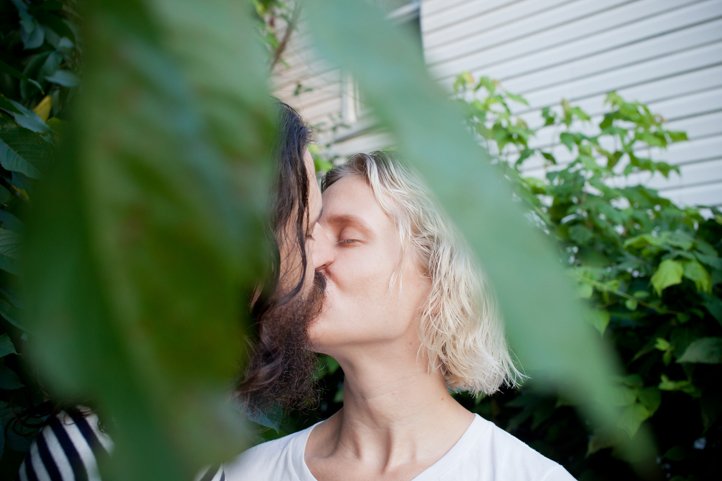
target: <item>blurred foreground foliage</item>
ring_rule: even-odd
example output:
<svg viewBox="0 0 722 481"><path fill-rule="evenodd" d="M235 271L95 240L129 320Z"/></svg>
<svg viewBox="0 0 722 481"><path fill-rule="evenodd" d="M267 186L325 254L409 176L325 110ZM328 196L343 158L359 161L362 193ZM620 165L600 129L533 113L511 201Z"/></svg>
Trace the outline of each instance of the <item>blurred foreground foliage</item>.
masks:
<svg viewBox="0 0 722 481"><path fill-rule="evenodd" d="M604 111L594 117L566 100L543 109L539 118L516 114L528 105L523 97L506 90L498 81L465 73L456 78L453 96L466 112L466 122L480 143L494 155L498 166L517 187L518 200L528 207L531 221L558 245L558 255L578 287L578 295L594 308L588 323L613 346L625 365L625 375L618 377L615 402L622 410L616 424L634 441L641 427L650 428L658 453L657 464L664 479L692 481L708 479L722 453L722 262L722 212L715 208L678 205L644 184L655 176L678 175L679 168L656 159L669 144L687 140L686 133L666 129L663 118L641 103L629 101L614 92L607 94ZM545 393L533 380L525 387L480 400L458 395L459 401L563 464L580 480L637 479L638 475L603 434L595 431L565 395ZM334 360L326 357L318 375L326 389L318 420L337 410L343 398L343 376ZM299 416L289 431L317 420Z"/></svg>
<svg viewBox="0 0 722 481"><path fill-rule="evenodd" d="M73 2L12 0L3 4L2 111L2 208L0 382L5 448L2 476L11 476L32 432L17 433L16 408L31 407L45 399L25 361L31 355L53 395L67 402L91 400L112 421L107 424L116 443L109 479L187 479L201 465L239 452L249 441L224 399L242 353L242 322L247 294L261 270L262 228L273 125L265 80L286 35L275 30L276 19L293 24L294 13L281 2L183 1L84 2L80 23ZM396 139L401 155L417 165L481 258L496 286L515 350L528 369L548 386L556 386L598 426L609 426L621 407L633 416L643 408L656 417L654 394L637 394L655 383L631 377L623 394L608 387L613 364L584 318L591 317L609 338L622 317L590 316L578 302L543 234L534 231L512 200L512 191L489 161L460 124L461 112L429 78L413 43L383 20L383 14L358 1L307 2L313 42L325 58L353 74L380 122ZM705 263L665 249L680 246L656 237L652 226L647 247L642 240L628 244L642 252L656 247L659 263L649 268L656 291L639 300L631 312L641 312L678 289L702 286L713 300L719 274ZM520 192L548 237L554 238L575 203L573 194L554 210L552 184L528 182ZM715 332L686 355L670 331L663 332L643 359L668 351L667 387L684 381L678 369L696 368L714 342ZM608 273L596 263L581 270L584 253L563 251L592 290L582 291L586 297L616 300L624 285L605 291ZM23 228L15 213L29 209L30 234L25 248L26 300L23 306L15 290L17 270L13 261ZM71 111L64 107L76 84L80 50L76 25L81 23L84 41L81 89ZM477 118L477 140L492 138L502 152L507 145L521 145L522 133L513 131L513 140L484 136L488 119ZM580 150L579 169L590 167L584 135L565 137L564 144ZM528 426L524 412L543 412L524 401L516 425ZM580 471L573 457L536 446ZM511 406L492 415L500 424L520 408ZM324 417L338 400L335 388L319 412ZM259 27L268 47L265 59L256 37ZM340 374L329 360L326 384ZM622 423L628 435L637 431L633 423ZM692 397L682 386L672 393ZM60 128L68 110L74 117ZM695 256L696 240L686 251ZM641 166L658 165L642 158ZM307 422L295 417L288 425ZM514 169L500 169L513 178ZM37 187L31 181L45 174ZM456 159L454 166L439 159Z"/></svg>

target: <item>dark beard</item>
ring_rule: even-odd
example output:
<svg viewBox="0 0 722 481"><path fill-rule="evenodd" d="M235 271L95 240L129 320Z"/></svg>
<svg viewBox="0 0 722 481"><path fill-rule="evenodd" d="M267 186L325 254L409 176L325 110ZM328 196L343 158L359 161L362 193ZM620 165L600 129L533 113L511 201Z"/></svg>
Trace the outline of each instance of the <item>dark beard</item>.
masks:
<svg viewBox="0 0 722 481"><path fill-rule="evenodd" d="M313 287L306 297L297 296L282 304L272 306L261 316L259 338L252 352L245 378L238 388L237 393L251 415L255 416L267 414L271 411L311 408L318 403L318 394L314 377L316 369L316 355L310 350L307 331L309 325L318 315L322 308L326 282L324 276L315 272Z"/></svg>

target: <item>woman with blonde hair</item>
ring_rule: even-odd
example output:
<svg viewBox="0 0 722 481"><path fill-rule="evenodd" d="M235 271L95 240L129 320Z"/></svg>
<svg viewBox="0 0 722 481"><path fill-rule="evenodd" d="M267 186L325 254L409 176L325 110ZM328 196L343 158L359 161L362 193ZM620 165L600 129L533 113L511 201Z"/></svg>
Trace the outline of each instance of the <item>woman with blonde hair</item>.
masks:
<svg viewBox="0 0 722 481"><path fill-rule="evenodd" d="M476 395L495 393L502 385L515 386L522 376L513 363L503 335L503 326L491 292L469 250L456 233L412 170L384 153L359 154L327 174L323 184L323 214L312 230L311 256L317 272L326 278L322 312L307 326L308 349L334 357L345 374L344 407L328 419L305 430L252 448L227 467L228 480L248 479L321 481L385 480L572 481L565 469L479 416L468 411L453 398L450 392L463 390Z"/></svg>

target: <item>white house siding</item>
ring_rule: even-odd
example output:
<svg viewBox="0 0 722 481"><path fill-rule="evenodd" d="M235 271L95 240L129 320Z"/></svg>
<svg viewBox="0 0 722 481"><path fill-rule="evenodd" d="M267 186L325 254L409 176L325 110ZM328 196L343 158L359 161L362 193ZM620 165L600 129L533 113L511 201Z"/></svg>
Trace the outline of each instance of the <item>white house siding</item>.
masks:
<svg viewBox="0 0 722 481"><path fill-rule="evenodd" d="M421 22L426 59L433 75L449 87L457 74L466 71L499 79L504 87L527 98L531 107L518 110L531 125L540 126L540 110L565 98L587 110L596 121L601 117L605 93L615 90L627 99L643 101L668 120L670 128L687 131L691 141L674 145L665 152L655 152L655 157L680 166L682 175L667 179L649 176L631 178L658 189L666 195L683 203L722 205L722 0L424 0L421 5ZM553 132L541 131L539 142L564 157L566 148L553 145ZM542 175L544 168L539 160L532 160L527 168L530 174Z"/></svg>
<svg viewBox="0 0 722 481"><path fill-rule="evenodd" d="M518 111L532 126L540 126L540 108L557 104L563 97L584 108L597 121L604 110L603 100L607 92L615 90L627 99L643 101L667 119L671 128L688 132L691 141L674 145L666 152L655 153L656 157L680 166L682 174L669 179L633 177L683 203L722 205L722 0L420 0L420 21L424 53L432 75L449 88L458 73L466 71L499 79L508 90L525 95L531 106ZM293 37L286 57L287 65L276 68L274 88L278 96L295 106L313 124L325 123L326 127L353 113L353 89L340 73L315 59L302 33ZM334 151L342 155L385 146L389 141L384 135L368 131L369 119L356 120L350 115L349 128L336 131ZM565 158L565 148L553 145L553 133L542 130L537 141ZM541 176L545 168L538 159L530 159L528 173ZM294 96L293 92L298 82L313 90ZM323 141L335 136L328 132L321 135Z"/></svg>

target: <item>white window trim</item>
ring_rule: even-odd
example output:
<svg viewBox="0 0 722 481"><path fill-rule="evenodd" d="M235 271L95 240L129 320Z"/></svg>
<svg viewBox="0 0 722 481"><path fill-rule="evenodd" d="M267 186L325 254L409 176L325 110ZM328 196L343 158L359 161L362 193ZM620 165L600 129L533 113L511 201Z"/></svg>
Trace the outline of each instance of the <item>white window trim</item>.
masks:
<svg viewBox="0 0 722 481"><path fill-rule="evenodd" d="M361 108L359 97L358 87L355 81L347 74L343 74L341 81L341 118L343 123L350 126L334 137L334 142L350 138L367 130L372 126L370 122L361 115ZM389 13L386 17L396 23L402 23L416 16L420 15L421 0L410 0L407 4L397 8Z"/></svg>

